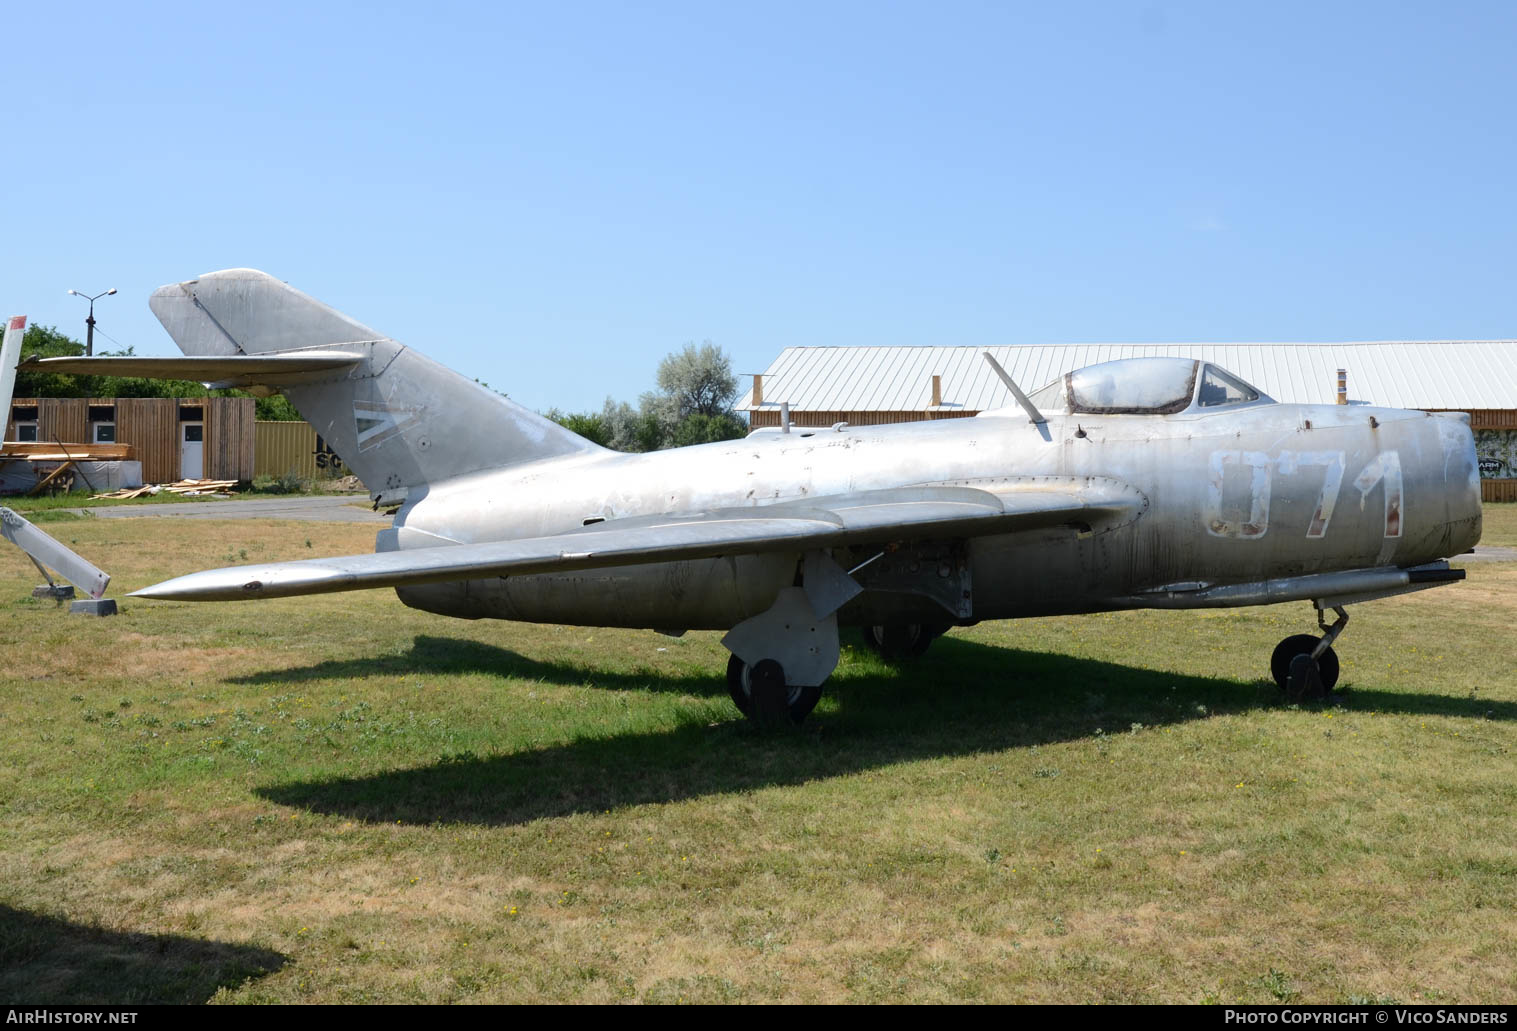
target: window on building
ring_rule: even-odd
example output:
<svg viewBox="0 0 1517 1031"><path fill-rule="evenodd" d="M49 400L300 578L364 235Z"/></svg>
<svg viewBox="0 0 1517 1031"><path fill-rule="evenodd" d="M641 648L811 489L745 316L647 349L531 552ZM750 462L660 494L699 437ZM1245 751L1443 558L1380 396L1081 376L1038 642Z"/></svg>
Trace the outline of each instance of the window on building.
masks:
<svg viewBox="0 0 1517 1031"><path fill-rule="evenodd" d="M114 422L97 422L92 425L92 439L94 443L101 444L116 443L116 426Z"/></svg>
<svg viewBox="0 0 1517 1031"><path fill-rule="evenodd" d="M15 426L16 435L15 439L19 442L38 442L38 424L35 422L17 422Z"/></svg>

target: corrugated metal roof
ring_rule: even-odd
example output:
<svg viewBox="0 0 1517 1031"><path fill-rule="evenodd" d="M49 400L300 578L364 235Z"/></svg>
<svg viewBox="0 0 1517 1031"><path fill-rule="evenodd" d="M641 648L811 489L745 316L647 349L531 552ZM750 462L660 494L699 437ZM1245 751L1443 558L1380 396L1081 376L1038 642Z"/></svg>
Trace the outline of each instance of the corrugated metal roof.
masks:
<svg viewBox="0 0 1517 1031"><path fill-rule="evenodd" d="M870 411L927 411L931 403L931 376L942 376L942 408L981 411L1014 405L1014 398L979 355L989 350L1028 394L1073 369L1120 358L1154 356L1188 357L1210 361L1244 378L1277 400L1295 403L1333 403L1336 399L1336 370L1347 369L1349 400L1392 407L1458 409L1517 409L1517 341L1445 341L1433 342L1122 344L1026 345L991 347L923 346L794 347L784 349L763 374L763 397L766 409L788 401L793 411L855 412ZM738 400L737 410L751 410L751 390Z"/></svg>

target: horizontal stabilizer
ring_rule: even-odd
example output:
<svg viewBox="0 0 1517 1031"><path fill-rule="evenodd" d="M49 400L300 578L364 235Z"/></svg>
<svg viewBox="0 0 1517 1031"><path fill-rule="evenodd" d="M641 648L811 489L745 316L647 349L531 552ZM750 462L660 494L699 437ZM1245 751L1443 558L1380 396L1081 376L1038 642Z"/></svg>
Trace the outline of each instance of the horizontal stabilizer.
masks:
<svg viewBox="0 0 1517 1031"><path fill-rule="evenodd" d="M326 379L367 359L367 352L324 349L288 353L241 356L188 356L154 357L124 356L36 358L23 362L21 368L31 371L83 375L113 376L196 381L218 388L243 387L257 385L277 386Z"/></svg>
<svg viewBox="0 0 1517 1031"><path fill-rule="evenodd" d="M181 600L235 600L279 597L705 558L736 554L808 551L812 549L877 544L925 536L944 537L1004 533L1076 522L1087 524L1134 519L1146 504L1139 493L1115 483L1108 487L1025 488L1005 495L972 488L944 486L888 489L683 516L643 517L609 521L559 535L529 539L453 545L321 559L226 568L187 575L135 592L134 597Z"/></svg>

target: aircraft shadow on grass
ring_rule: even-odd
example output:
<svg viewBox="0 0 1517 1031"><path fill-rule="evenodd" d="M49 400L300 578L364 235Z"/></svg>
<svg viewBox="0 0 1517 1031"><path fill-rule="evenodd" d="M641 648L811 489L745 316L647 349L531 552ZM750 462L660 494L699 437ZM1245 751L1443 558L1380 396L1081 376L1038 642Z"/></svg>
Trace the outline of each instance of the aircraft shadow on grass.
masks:
<svg viewBox="0 0 1517 1031"><path fill-rule="evenodd" d="M718 676L693 675L669 677L648 669L634 672L609 672L590 664L542 662L487 643L418 634L408 651L357 659L331 660L292 669L270 669L227 678L228 682L253 685L276 685L319 680L424 674L452 675L480 673L565 686L589 686L611 690L637 690L726 697L725 682Z"/></svg>
<svg viewBox="0 0 1517 1031"><path fill-rule="evenodd" d="M671 729L585 738L529 751L486 757L465 754L423 767L262 787L256 793L275 803L366 820L415 823L453 822L498 825L809 782L920 759L999 751L1129 730L1133 724L1156 727L1284 704L1273 682L1198 677L1067 656L993 647L950 637L937 641L928 656L895 672L846 661L828 685L828 698L803 728L756 729L736 715L722 723L691 722ZM393 659L407 672L490 672L565 684L725 695L725 686L714 677L685 675L659 681L650 674L603 674L579 665L543 663L477 642L418 637L409 665L404 655ZM1517 719L1517 703L1352 689L1335 694L1334 703L1356 711ZM377 672L368 661L324 663L301 670L256 675L248 680L352 676Z"/></svg>
<svg viewBox="0 0 1517 1031"><path fill-rule="evenodd" d="M98 1005L199 1004L208 1001L221 987L232 988L282 968L289 961L282 953L262 948L174 935L111 931L0 905L0 1000L11 1005Z"/></svg>

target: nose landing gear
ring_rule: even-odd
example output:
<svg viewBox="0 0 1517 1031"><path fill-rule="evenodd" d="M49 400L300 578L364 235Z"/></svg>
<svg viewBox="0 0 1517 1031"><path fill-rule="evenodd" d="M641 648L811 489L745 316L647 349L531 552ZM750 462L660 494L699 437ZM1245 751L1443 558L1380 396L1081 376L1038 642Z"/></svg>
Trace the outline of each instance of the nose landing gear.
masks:
<svg viewBox="0 0 1517 1031"><path fill-rule="evenodd" d="M1316 617L1324 635L1320 638L1305 634L1287 637L1278 644L1271 657L1271 672L1276 683L1293 702L1323 698L1332 691L1338 680L1340 670L1338 658L1332 646L1348 622L1348 615L1341 606L1333 606L1337 618L1331 626L1325 624L1320 608Z"/></svg>

